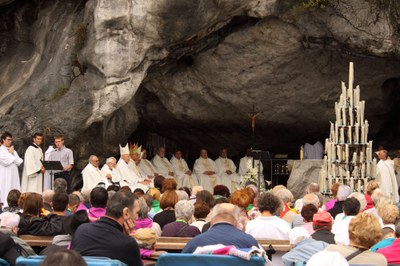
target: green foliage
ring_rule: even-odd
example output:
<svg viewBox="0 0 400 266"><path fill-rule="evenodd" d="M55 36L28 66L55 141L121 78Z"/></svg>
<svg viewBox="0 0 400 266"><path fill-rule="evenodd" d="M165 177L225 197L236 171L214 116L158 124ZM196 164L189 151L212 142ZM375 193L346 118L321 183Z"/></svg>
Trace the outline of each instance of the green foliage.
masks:
<svg viewBox="0 0 400 266"><path fill-rule="evenodd" d="M56 91L55 91L51 97L51 99L49 100L56 101L60 99L60 98L68 92L69 88L64 86L59 87Z"/></svg>

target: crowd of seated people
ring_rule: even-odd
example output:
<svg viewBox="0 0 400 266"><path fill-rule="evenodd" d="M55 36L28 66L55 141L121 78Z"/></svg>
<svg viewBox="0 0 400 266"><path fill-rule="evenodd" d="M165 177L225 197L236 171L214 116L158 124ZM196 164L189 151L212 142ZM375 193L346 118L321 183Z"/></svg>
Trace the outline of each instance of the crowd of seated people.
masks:
<svg viewBox="0 0 400 266"><path fill-rule="evenodd" d="M260 239L284 240L291 244L291 250L279 258L271 257L275 265L292 265L301 259L303 262L312 261L314 256L319 257L321 252L335 252L351 265L366 264L383 265L400 263L400 228L397 224L399 219L399 210L395 202L382 192L375 181L370 181L366 194L352 193L348 186L341 184L332 184L335 191L333 198L327 198L314 191L316 184L310 184L301 198L296 210L292 192L284 186L280 185L267 192L258 193L256 184L250 183L230 194L230 189L221 183L214 187L213 193L197 185L190 189L185 187L179 188L174 179L158 178L155 187L145 191L131 191L129 187L94 188L90 191L67 193L62 180L57 180L54 191L45 191L43 195L36 193L21 193L13 189L8 196L8 207L3 209L0 219L0 257L14 264L16 257L43 254L48 256L46 260L53 261L56 253L61 261L69 256L78 263L78 255L107 257L118 260L129 265L142 265L142 259L155 258L162 253L154 251L158 237L188 237L192 238L183 249L182 253L194 253L198 247L218 244L235 246L239 248L257 247ZM38 236L54 236L52 244L43 249L33 248L19 236L28 234Z"/></svg>

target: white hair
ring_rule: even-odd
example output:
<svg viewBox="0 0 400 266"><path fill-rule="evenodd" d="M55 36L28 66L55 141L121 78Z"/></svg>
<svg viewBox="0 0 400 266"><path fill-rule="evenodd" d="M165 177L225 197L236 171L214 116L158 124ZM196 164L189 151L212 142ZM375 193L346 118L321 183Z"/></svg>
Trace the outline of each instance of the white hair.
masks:
<svg viewBox="0 0 400 266"><path fill-rule="evenodd" d="M116 163L116 158L114 157L110 157L106 159L106 164L111 163Z"/></svg>
<svg viewBox="0 0 400 266"><path fill-rule="evenodd" d="M294 198L292 193L291 192L291 191L286 188L280 188L273 194L276 196L280 199L285 203L287 203L293 201Z"/></svg>
<svg viewBox="0 0 400 266"><path fill-rule="evenodd" d="M202 186L193 186L192 189L192 195L190 196L196 196L197 192L204 190Z"/></svg>
<svg viewBox="0 0 400 266"><path fill-rule="evenodd" d="M188 194L184 191L182 190L176 190L176 192L178 196L178 200L188 200L189 198Z"/></svg>
<svg viewBox="0 0 400 266"><path fill-rule="evenodd" d="M176 219L182 219L186 221L189 221L193 215L194 213L194 207L192 203L190 201L186 200L179 200L175 205L175 213Z"/></svg>
<svg viewBox="0 0 400 266"><path fill-rule="evenodd" d="M350 198L352 197L356 199L360 202L360 212L364 211L367 205L367 204L364 194L363 194L359 192L354 192L352 193L347 197Z"/></svg>
<svg viewBox="0 0 400 266"><path fill-rule="evenodd" d="M219 215L224 214L228 214L232 216L236 221L236 223L239 219L240 215L240 208L237 206L230 203L223 203L215 205L211 211L210 218L211 220L218 216Z"/></svg>
<svg viewBox="0 0 400 266"><path fill-rule="evenodd" d="M9 212L5 212L0 215L0 226L3 227L10 229L11 229L14 227L19 225L20 220L20 216L17 214L16 214Z"/></svg>
<svg viewBox="0 0 400 266"><path fill-rule="evenodd" d="M44 202L48 203L52 202L53 198L53 197L55 193L53 190L47 189L49 190L45 190L42 194L43 203Z"/></svg>
<svg viewBox="0 0 400 266"><path fill-rule="evenodd" d="M377 203L380 198L385 196L384 192L380 189L378 188L374 190L371 196L371 197L372 200L375 206Z"/></svg>
<svg viewBox="0 0 400 266"><path fill-rule="evenodd" d="M338 189L337 195L336 197L338 201L343 201L349 196L351 192L351 188L349 186L345 185L340 185Z"/></svg>

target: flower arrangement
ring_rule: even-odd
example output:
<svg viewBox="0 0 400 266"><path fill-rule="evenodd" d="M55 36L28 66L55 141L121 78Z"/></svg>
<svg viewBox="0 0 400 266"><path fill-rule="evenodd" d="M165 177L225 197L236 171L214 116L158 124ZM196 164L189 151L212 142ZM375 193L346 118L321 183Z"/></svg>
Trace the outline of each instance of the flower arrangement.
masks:
<svg viewBox="0 0 400 266"><path fill-rule="evenodd" d="M238 184L238 189L240 189L245 188L247 184L251 183L258 184L258 165L259 161L255 161L254 168L253 165L253 158L249 158L247 161L247 168L248 170L246 174L241 176L241 181L239 185ZM260 182L260 192L264 192L266 191L264 179L261 175Z"/></svg>

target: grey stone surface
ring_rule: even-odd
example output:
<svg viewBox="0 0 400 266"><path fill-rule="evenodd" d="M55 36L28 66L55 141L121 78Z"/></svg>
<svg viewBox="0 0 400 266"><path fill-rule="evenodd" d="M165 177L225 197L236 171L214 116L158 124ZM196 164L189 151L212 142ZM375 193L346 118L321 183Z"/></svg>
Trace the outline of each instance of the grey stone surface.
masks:
<svg viewBox="0 0 400 266"><path fill-rule="evenodd" d="M349 0L311 10L298 5L299 1L277 1L271 0L249 1L220 0L216 1L151 0L90 0L40 1L0 1L0 130L14 132L17 150L21 153L27 145L33 132L47 127L66 136L67 144L75 150L78 159L86 159L93 153L105 156L118 152L117 143L123 143L139 124L159 134L173 139L194 149L205 146L215 152L222 145L231 146L231 155L236 155L252 142L248 115L253 103L263 112L257 119L256 146L276 151L290 151L305 143L326 137L329 126L328 121L333 119L333 103L339 94L340 80L346 80L348 61L355 61L356 83L361 85L363 99L367 100L366 118L370 120L372 136L380 140L396 141L400 132L399 119L396 115L398 106L400 38L399 33L400 1L388 0L384 5L379 1Z"/></svg>
<svg viewBox="0 0 400 266"><path fill-rule="evenodd" d="M300 198L304 195L307 185L313 182L318 183L318 179L320 170L324 160L288 160L288 166L291 173L287 183L287 187L293 194L296 199Z"/></svg>

